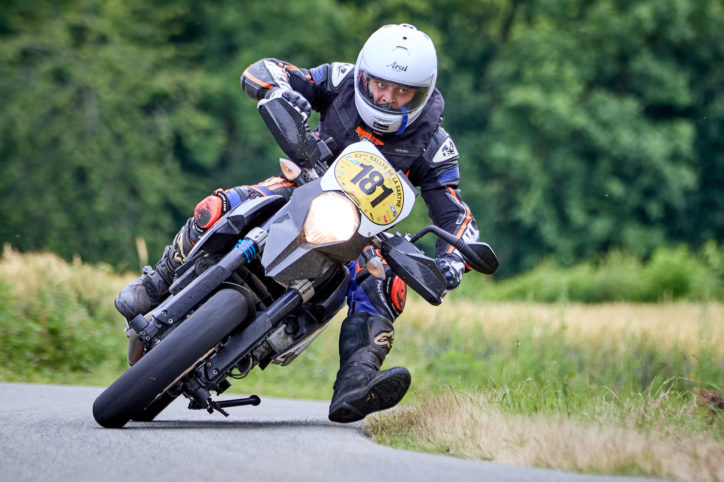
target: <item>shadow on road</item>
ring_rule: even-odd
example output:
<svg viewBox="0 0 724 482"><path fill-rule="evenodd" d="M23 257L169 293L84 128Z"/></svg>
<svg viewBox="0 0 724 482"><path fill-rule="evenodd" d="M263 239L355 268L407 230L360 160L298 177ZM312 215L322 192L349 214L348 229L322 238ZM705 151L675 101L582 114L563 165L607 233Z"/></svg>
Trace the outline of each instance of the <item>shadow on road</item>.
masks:
<svg viewBox="0 0 724 482"><path fill-rule="evenodd" d="M354 430L364 434L362 423L344 424L340 424L322 420L309 420L290 419L286 420L263 421L261 420L211 420L205 421L191 420L161 420L150 422L129 422L122 430L167 430L171 429L178 430L204 429L213 430L225 429L242 430L260 430L274 428L307 427L312 428L322 428L340 430ZM97 428L107 430L100 427Z"/></svg>

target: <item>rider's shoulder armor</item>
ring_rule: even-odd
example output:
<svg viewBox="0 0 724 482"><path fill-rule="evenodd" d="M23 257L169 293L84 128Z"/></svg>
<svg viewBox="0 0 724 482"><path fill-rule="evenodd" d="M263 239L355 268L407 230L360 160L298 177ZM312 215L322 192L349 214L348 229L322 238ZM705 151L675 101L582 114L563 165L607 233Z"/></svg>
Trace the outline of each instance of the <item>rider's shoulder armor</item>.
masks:
<svg viewBox="0 0 724 482"><path fill-rule="evenodd" d="M442 126L438 126L428 142L423 153L413 167L411 174L415 179L417 184L423 189L445 186L457 187L460 179L458 165L459 153L452 139Z"/></svg>
<svg viewBox="0 0 724 482"><path fill-rule="evenodd" d="M326 109L337 97L344 87L345 81L353 79L354 65L349 63L337 62L329 64L325 64L309 69L309 73L315 88L315 106L317 110L322 111Z"/></svg>
<svg viewBox="0 0 724 482"><path fill-rule="evenodd" d="M328 79L327 87L331 90L337 91L345 79L354 75L354 65L350 63L335 62L328 66L328 70L329 80Z"/></svg>

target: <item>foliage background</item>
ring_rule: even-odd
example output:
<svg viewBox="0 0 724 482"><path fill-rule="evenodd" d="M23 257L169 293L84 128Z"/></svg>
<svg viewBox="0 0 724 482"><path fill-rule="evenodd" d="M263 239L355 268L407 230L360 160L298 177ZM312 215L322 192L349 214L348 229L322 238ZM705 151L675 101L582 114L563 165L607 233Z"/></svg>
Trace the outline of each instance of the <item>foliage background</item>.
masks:
<svg viewBox="0 0 724 482"><path fill-rule="evenodd" d="M482 236L500 255L502 277L527 270L546 258L566 267L616 249L644 260L658 247L684 243L697 251L709 240L722 243L724 226L724 8L719 0L538 0L395 0L375 3L351 0L267 1L4 0L0 13L0 175L0 239L24 251L49 249L69 260L75 254L90 262L105 261L119 269L139 267L135 238L145 238L153 261L199 200L217 187L252 183L276 173L278 150L237 81L244 67L261 57L278 57L306 67L333 61L354 61L361 44L374 29L388 22L410 22L427 32L439 47L439 87L447 99L446 125L462 154L463 195L477 217ZM418 207L409 227L425 223L425 208Z"/></svg>

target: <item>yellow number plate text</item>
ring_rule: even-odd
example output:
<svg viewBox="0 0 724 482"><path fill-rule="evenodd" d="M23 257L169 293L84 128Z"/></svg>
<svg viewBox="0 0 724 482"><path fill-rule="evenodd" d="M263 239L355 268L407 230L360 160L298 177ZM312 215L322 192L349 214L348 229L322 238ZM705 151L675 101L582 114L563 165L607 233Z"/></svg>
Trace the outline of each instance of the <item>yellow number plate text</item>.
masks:
<svg viewBox="0 0 724 482"><path fill-rule="evenodd" d="M393 223L401 212L404 202L404 194L402 182L392 166L381 157L367 152L358 151L347 154L337 162L334 173L336 179L341 186L355 201L367 218L374 223L380 225L385 225Z"/></svg>

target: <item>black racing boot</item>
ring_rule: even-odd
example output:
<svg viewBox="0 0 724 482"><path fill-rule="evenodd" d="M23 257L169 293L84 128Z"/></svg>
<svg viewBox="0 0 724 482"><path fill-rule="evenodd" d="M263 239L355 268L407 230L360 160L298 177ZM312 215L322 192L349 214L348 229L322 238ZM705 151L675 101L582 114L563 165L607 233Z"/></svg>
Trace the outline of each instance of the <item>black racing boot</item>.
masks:
<svg viewBox="0 0 724 482"><path fill-rule="evenodd" d="M145 266L142 271L142 276L122 289L115 299L115 307L126 319L126 331L129 341L127 360L131 367L145 354L143 342L127 323L138 315L145 315L159 305L162 300L168 296L170 286L173 281L175 270L185 262L187 254L204 231L196 227L191 217L176 235L173 243L165 248L161 258L153 269L149 266Z"/></svg>
<svg viewBox="0 0 724 482"><path fill-rule="evenodd" d="M343 320L340 336L340 366L334 386L334 394L330 405L329 418L333 422L347 423L361 420L368 414L393 407L403 398L411 382L411 375L405 367L397 367L380 371L382 363L392 346L394 332L392 322L382 316L365 313L356 313Z"/></svg>
<svg viewBox="0 0 724 482"><path fill-rule="evenodd" d="M175 270L183 264L188 253L203 232L196 226L192 217L180 230L175 237L173 243L166 247L161 258L152 270L149 265L143 268L142 276L125 287L117 296L115 300L116 309L128 320L132 320L138 314L144 315L160 304L163 299L169 295L168 290L174 278Z"/></svg>
<svg viewBox="0 0 724 482"><path fill-rule="evenodd" d="M144 315L157 306L168 294L168 289L173 279L175 268L171 256L172 246L167 246L160 260L152 270L150 266L143 267L142 276L124 287L115 299L115 307L127 320L131 320L139 314Z"/></svg>

